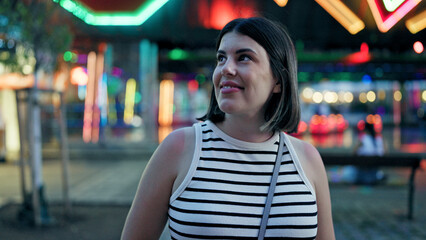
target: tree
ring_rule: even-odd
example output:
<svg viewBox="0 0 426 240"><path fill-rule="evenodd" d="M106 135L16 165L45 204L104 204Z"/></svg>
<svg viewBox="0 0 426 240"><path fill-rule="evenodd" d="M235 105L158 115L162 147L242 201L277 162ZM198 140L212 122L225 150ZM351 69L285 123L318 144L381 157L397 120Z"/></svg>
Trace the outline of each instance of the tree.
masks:
<svg viewBox="0 0 426 240"><path fill-rule="evenodd" d="M34 79L34 85L27 101L30 111L27 117L29 124L29 132L28 136L32 172L32 193L27 195L24 188L24 201L22 210L19 213L21 220L29 221L38 225L50 224L52 222L47 209L47 202L44 197L42 173L41 136L40 110L37 87L38 87L37 75L38 71L42 70L47 73L53 73L56 67L58 55L69 49L72 42L72 34L68 26L61 21L61 10L58 5L49 0L12 0L10 1L0 1L0 32L7 41L16 42L14 50L12 44L8 47L9 51L14 55L6 64L10 64L9 71L18 71L25 74L31 73L28 69L28 64L21 66L26 58L33 64ZM35 58L35 62L30 60Z"/></svg>
<svg viewBox="0 0 426 240"><path fill-rule="evenodd" d="M59 5L54 3L50 0L4 0L0 2L0 33L6 39L10 39L15 41L24 48L23 57L27 59L33 57L35 58L33 69L36 72L41 69L48 73L52 73L55 69L58 55L63 53L70 48L73 39L73 35L68 26L61 17L64 11ZM21 64L16 62L18 56L15 56L5 63L10 65L12 70L24 73Z"/></svg>

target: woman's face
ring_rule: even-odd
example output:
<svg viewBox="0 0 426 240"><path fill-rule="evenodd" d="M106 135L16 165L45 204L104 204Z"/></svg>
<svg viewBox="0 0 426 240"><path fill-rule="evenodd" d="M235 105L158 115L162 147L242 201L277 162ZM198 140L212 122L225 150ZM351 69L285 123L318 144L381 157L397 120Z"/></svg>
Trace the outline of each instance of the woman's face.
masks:
<svg viewBox="0 0 426 240"><path fill-rule="evenodd" d="M255 41L249 37L235 32L228 32L222 38L217 53L217 65L213 74L213 81L216 99L221 110L227 114L236 114L251 117L258 115L263 117L265 109L265 104L273 94L280 92L280 84L276 84L276 81L273 76L270 65L268 55L265 49Z"/></svg>

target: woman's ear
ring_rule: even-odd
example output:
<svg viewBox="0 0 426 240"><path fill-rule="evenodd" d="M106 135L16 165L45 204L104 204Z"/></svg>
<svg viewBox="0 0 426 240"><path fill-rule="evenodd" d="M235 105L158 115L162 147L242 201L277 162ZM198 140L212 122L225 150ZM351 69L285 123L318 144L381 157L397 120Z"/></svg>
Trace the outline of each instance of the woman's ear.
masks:
<svg viewBox="0 0 426 240"><path fill-rule="evenodd" d="M278 81L276 81L276 83L273 89L273 93L280 93L281 91L281 83Z"/></svg>

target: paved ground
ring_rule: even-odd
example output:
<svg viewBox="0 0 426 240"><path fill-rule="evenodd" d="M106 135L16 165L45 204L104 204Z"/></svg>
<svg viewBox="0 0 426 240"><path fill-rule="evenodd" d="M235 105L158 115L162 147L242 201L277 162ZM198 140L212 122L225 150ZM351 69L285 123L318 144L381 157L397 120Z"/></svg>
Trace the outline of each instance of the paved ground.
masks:
<svg viewBox="0 0 426 240"><path fill-rule="evenodd" d="M89 160L81 159L72 159L70 163L70 195L72 202L72 215L65 217L61 203L62 197L61 165L59 160L44 160L43 171L47 197L50 204L50 213L56 220L56 225L45 228L33 228L20 224L15 218L20 205L15 204L21 202L20 180L19 169L16 164L0 163L0 239L5 240L36 239L118 239L128 210L137 186L141 174L147 162L147 154L141 154L140 158L128 155L125 159L113 157L101 157ZM425 170L419 170L416 177L415 214L415 219L410 221L405 218L407 210L407 188L406 184L408 171L403 169L385 169L389 177L388 184L372 187L331 184L331 192L335 230L337 239L342 240L360 239L389 240L395 239L414 240L426 239L426 174ZM166 234L162 239L168 239Z"/></svg>

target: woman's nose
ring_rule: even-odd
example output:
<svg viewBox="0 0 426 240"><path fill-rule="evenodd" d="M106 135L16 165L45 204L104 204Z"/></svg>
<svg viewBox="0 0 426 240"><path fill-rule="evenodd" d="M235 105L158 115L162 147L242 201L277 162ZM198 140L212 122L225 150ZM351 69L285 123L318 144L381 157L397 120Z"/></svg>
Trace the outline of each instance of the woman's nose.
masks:
<svg viewBox="0 0 426 240"><path fill-rule="evenodd" d="M221 72L221 74L225 76L226 75L234 76L236 73L236 67L234 63L231 59L228 59L224 64L222 67Z"/></svg>

